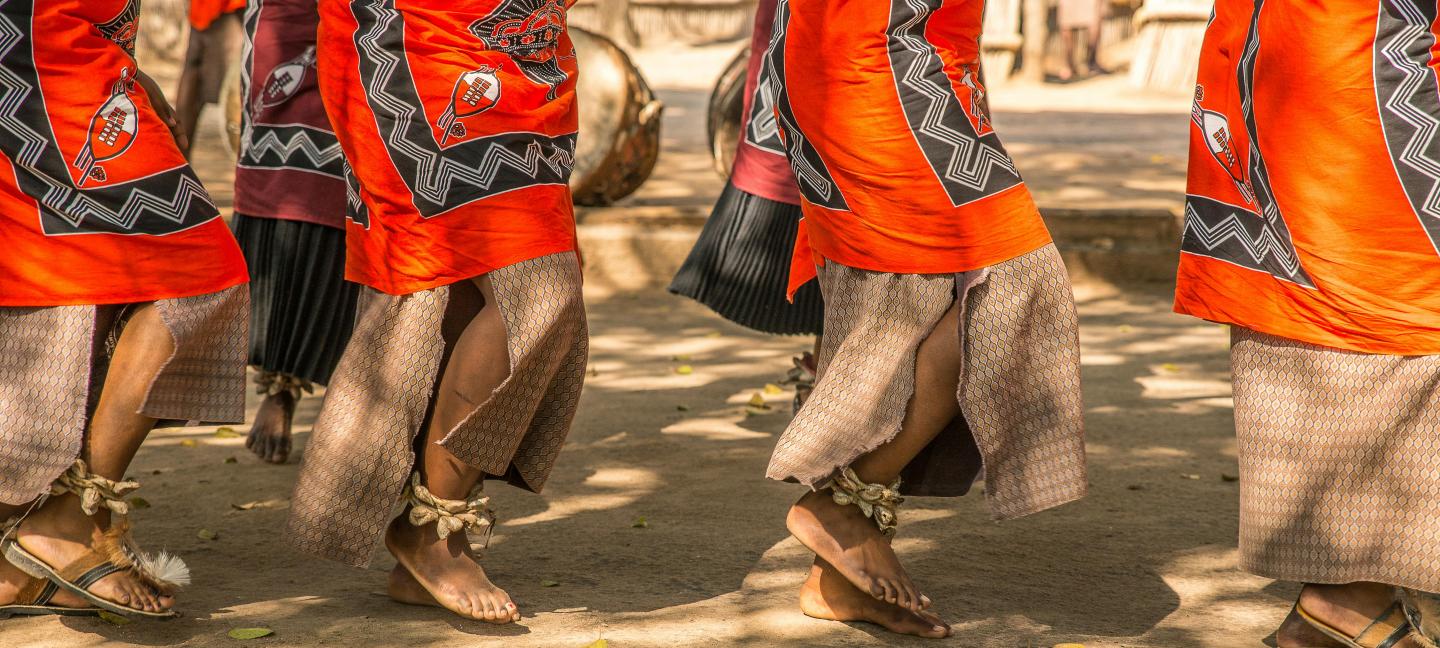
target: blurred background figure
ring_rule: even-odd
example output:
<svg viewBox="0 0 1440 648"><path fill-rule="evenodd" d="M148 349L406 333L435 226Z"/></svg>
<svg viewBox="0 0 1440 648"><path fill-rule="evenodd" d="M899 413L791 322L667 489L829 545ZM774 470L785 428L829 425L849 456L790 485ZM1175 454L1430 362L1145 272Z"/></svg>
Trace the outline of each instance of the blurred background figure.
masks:
<svg viewBox="0 0 1440 648"><path fill-rule="evenodd" d="M190 33L182 70L177 89L175 110L180 132L188 136L181 139L182 152L188 157L199 116L205 104L219 103L222 86L230 67L238 62L244 37L241 15L246 6L245 0L191 0L189 13Z"/></svg>
<svg viewBox="0 0 1440 648"><path fill-rule="evenodd" d="M1106 14L1107 0L1058 0L1057 22L1061 36L1065 66L1057 77L1063 82L1077 79L1082 76L1082 71L1076 65L1076 39L1083 32L1085 39L1085 67L1083 74L1094 76L1108 74L1109 70L1102 67L1099 62L1099 54L1103 20Z"/></svg>

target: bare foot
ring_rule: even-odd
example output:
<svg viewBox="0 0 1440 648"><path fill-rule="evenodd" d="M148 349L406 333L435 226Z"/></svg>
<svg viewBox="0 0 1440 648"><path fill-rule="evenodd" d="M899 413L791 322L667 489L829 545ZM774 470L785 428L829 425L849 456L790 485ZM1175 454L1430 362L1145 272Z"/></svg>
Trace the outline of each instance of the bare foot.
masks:
<svg viewBox="0 0 1440 648"><path fill-rule="evenodd" d="M58 571L81 557L102 537L110 522L108 511L103 509L94 517L85 515L76 496L67 494L51 498L35 512L23 520L16 532L16 539L21 547ZM104 577L86 589L100 598L125 606L153 613L165 612L173 607L174 597L160 594L145 583L131 570L124 570Z"/></svg>
<svg viewBox="0 0 1440 648"><path fill-rule="evenodd" d="M841 621L862 621L879 625L894 633L931 638L950 637L951 627L937 616L927 611L915 611L880 601L857 589L834 567L817 557L809 577L801 589L799 597L802 612L808 616L819 619Z"/></svg>
<svg viewBox="0 0 1440 648"><path fill-rule="evenodd" d="M835 504L829 489L816 492L807 492L787 513L787 529L806 547L832 566L860 591L869 593L878 599L916 612L930 606L930 599L919 592L894 553L890 541L856 506Z"/></svg>
<svg viewBox="0 0 1440 648"><path fill-rule="evenodd" d="M296 404L295 398L287 391L265 397L258 409L255 421L249 433L246 443L246 447L264 461L276 464L286 463L291 447L291 427Z"/></svg>
<svg viewBox="0 0 1440 648"><path fill-rule="evenodd" d="M387 548L418 585L431 596L434 603L464 617L502 624L520 620L519 610L507 593L494 585L473 557L465 533L454 533L443 541L437 537L434 523L415 528L402 515L391 522L385 538ZM391 596L398 594L397 601L413 604L432 604L423 602L411 590L395 588L396 580L391 578Z"/></svg>
<svg viewBox="0 0 1440 648"><path fill-rule="evenodd" d="M34 578L8 562L0 559L0 605L14 604L21 589L25 588ZM88 608L93 606L83 598L62 589L56 592L51 598L47 604L61 607L78 608Z"/></svg>
<svg viewBox="0 0 1440 648"><path fill-rule="evenodd" d="M1352 583L1345 585L1304 585L1299 598L1299 605L1307 614L1352 637L1357 635L1371 625L1377 617L1384 613L1394 601L1392 587L1376 583ZM1344 644L1329 637L1309 624L1293 612L1282 624L1276 634L1277 648L1343 648ZM1418 644L1413 637L1407 637L1394 644L1392 648L1416 648Z"/></svg>

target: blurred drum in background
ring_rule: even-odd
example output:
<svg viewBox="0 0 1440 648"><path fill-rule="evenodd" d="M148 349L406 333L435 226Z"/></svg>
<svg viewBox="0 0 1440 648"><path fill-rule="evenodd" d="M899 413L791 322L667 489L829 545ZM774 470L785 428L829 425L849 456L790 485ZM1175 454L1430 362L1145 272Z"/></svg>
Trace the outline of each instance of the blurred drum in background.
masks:
<svg viewBox="0 0 1440 648"><path fill-rule="evenodd" d="M663 107L633 62L612 40L571 25L569 33L575 48L580 70L577 86L580 121L574 168L569 182L576 205L595 206L610 205L638 189L652 173L659 154L661 114Z"/></svg>
<svg viewBox="0 0 1440 648"><path fill-rule="evenodd" d="M708 106L707 121L708 140L715 169L724 177L729 178L736 153L744 108L747 71L752 51L748 47L741 50L725 67L711 94Z"/></svg>

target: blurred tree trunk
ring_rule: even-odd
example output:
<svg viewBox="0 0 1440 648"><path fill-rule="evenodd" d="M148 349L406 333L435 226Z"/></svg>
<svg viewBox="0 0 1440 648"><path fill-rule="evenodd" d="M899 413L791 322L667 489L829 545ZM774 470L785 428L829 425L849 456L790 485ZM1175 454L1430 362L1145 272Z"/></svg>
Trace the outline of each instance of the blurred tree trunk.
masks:
<svg viewBox="0 0 1440 648"><path fill-rule="evenodd" d="M1046 0L1024 0L1023 5L1022 44L1023 61L1018 75L1021 79L1038 83L1044 81L1044 69L1046 46L1048 42L1048 9Z"/></svg>
<svg viewBox="0 0 1440 648"><path fill-rule="evenodd" d="M640 39L629 17L629 0L596 0L596 9L598 13L601 33L623 47L640 46Z"/></svg>

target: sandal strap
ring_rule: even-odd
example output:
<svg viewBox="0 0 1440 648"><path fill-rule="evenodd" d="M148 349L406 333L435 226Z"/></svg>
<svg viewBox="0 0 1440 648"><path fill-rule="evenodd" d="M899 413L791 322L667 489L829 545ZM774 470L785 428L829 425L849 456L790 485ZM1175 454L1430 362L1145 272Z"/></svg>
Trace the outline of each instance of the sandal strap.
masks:
<svg viewBox="0 0 1440 648"><path fill-rule="evenodd" d="M33 577L17 592L14 605L47 605L58 590L58 585L46 579Z"/></svg>
<svg viewBox="0 0 1440 648"><path fill-rule="evenodd" d="M127 569L127 567L123 567L107 561L90 569L71 581L75 585L83 589L88 589L100 580L110 575Z"/></svg>
<svg viewBox="0 0 1440 648"><path fill-rule="evenodd" d="M1377 648L1391 648L1410 633L1410 627L1400 603L1395 601L1382 614L1374 619L1371 624L1354 637L1354 641L1359 645Z"/></svg>
<svg viewBox="0 0 1440 648"><path fill-rule="evenodd" d="M483 544L487 546L495 521L495 514L488 506L489 497L484 496L479 482L466 500L453 500L437 497L422 484L419 471L413 473L404 494L410 507L408 518L413 526L421 526L434 522L437 526L437 534L440 539L446 539L451 533L483 527L486 531Z"/></svg>
<svg viewBox="0 0 1440 648"><path fill-rule="evenodd" d="M265 396L272 396L282 393L289 393L297 402L305 393L314 393L314 385L310 381L285 373L261 370L256 373L254 380L256 387L256 393Z"/></svg>
<svg viewBox="0 0 1440 648"><path fill-rule="evenodd" d="M841 506L855 504L864 515L872 519L884 535L890 536L895 534L898 523L897 508L904 501L899 492L901 481L898 477L889 485L866 483L858 477L852 468L847 466L843 468L826 486L832 490L832 499Z"/></svg>
<svg viewBox="0 0 1440 648"><path fill-rule="evenodd" d="M95 515L101 505L118 515L125 516L129 511L129 504L123 499L124 495L139 488L140 484L134 481L120 481L108 479L89 472L86 462L82 459L77 459L75 463L57 478L51 487L50 494L54 496L73 493L80 497L82 510L88 515Z"/></svg>

